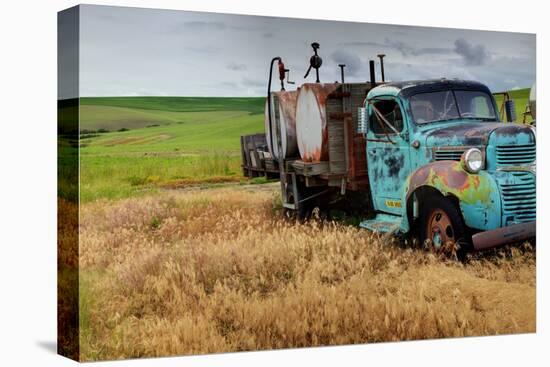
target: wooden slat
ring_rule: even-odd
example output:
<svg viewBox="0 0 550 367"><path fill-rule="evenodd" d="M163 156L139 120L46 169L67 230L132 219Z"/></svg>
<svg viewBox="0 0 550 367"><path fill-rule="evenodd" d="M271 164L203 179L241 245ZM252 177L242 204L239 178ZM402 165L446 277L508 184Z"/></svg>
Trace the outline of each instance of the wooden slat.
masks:
<svg viewBox="0 0 550 367"><path fill-rule="evenodd" d="M327 125L328 135L329 165L329 170L330 174L342 174L346 171L345 148L344 135L342 99L333 97L334 98L327 99L326 106ZM341 85L332 95L341 97L343 95Z"/></svg>
<svg viewBox="0 0 550 367"><path fill-rule="evenodd" d="M246 168L247 166L247 162L245 146L245 141L246 137L245 136L241 136L240 138L241 150L241 160L242 164L243 174L244 177L248 177L248 172Z"/></svg>
<svg viewBox="0 0 550 367"><path fill-rule="evenodd" d="M342 85L336 91L331 94L326 103L326 109L328 136L329 158L329 166L330 174L338 175L345 174L352 180L357 176L366 175L366 157L363 159L365 148L355 145L360 144L365 141L356 141L356 136L358 112L358 108L363 106L367 94L370 89L370 83L347 83Z"/></svg>
<svg viewBox="0 0 550 367"><path fill-rule="evenodd" d="M300 160L292 162L292 166L296 173L301 174L305 176L314 176L324 174L329 172L329 166L328 162L304 162Z"/></svg>
<svg viewBox="0 0 550 367"><path fill-rule="evenodd" d="M273 166L270 170L266 169L264 154L260 150L266 147L267 143L265 135L266 134L261 133L252 135L241 136L241 150L243 174L246 177L254 177L262 175L266 175L268 171L272 173Z"/></svg>
<svg viewBox="0 0 550 367"><path fill-rule="evenodd" d="M345 171L348 177L351 175L352 178L355 173L354 161L353 154L353 141L352 137L353 132L351 130L353 129L352 112L351 114L352 106L352 98L351 85L347 84L342 86L345 95L346 94L349 96L344 97L342 101L342 108L344 117L343 126L344 145L345 159Z"/></svg>
<svg viewBox="0 0 550 367"><path fill-rule="evenodd" d="M363 182L366 180L367 172L366 149L366 142L364 138L361 134L357 134L358 108L363 107L366 96L368 92L371 88L370 83L356 83L350 84L351 90L350 106L352 117L351 125L353 131L350 132L349 136L352 137L351 144L352 145L348 151L350 160L350 166L353 166L353 171L351 174L350 180L355 181L361 181L362 185L352 185L355 186L364 186Z"/></svg>

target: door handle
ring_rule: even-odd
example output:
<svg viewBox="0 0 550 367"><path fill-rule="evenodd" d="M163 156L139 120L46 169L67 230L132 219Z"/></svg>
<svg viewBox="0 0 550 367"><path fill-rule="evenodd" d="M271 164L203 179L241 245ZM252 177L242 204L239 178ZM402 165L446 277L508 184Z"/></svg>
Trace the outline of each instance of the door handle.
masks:
<svg viewBox="0 0 550 367"><path fill-rule="evenodd" d="M376 155L376 151L372 150L368 151L370 155Z"/></svg>

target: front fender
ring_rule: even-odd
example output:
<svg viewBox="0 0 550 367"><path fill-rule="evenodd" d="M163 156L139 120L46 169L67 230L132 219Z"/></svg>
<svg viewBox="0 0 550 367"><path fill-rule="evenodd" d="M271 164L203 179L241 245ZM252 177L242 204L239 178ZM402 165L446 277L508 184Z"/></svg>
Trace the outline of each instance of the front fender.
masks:
<svg viewBox="0 0 550 367"><path fill-rule="evenodd" d="M472 174L464 170L460 162L452 161L436 161L419 168L408 177L404 187L402 202L405 203L401 229L406 232L410 229L407 212L408 205L414 194L419 188L426 187L433 188L445 196L454 196L458 201L465 223L469 227L484 230L494 229L500 227L501 221L501 207L500 192L494 178L484 170L476 174Z"/></svg>

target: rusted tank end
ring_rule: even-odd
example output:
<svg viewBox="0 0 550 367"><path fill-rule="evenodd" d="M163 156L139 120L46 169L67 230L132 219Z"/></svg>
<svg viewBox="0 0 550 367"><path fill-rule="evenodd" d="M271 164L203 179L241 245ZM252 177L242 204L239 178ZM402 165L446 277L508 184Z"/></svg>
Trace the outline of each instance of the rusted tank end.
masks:
<svg viewBox="0 0 550 367"><path fill-rule="evenodd" d="M318 162L328 160L328 137L326 107L328 96L338 88L341 84L322 84L316 83L314 84L304 84L301 88L298 94L296 112L296 132L299 152L301 157L304 162Z"/></svg>
<svg viewBox="0 0 550 367"><path fill-rule="evenodd" d="M277 95L279 107L279 120L281 132L281 140L283 153L285 158L296 156L298 153L298 149L296 135L296 107L298 92L296 91L283 91Z"/></svg>
<svg viewBox="0 0 550 367"><path fill-rule="evenodd" d="M270 135L268 109L268 103L266 98L264 117L266 136L269 152L275 157L280 157L278 141L279 137L278 135L280 130L280 142L282 150L282 156L286 158L298 155L298 149L296 137L296 103L298 91L280 91L271 93L273 104L272 117L273 129L272 129L274 137L271 139Z"/></svg>

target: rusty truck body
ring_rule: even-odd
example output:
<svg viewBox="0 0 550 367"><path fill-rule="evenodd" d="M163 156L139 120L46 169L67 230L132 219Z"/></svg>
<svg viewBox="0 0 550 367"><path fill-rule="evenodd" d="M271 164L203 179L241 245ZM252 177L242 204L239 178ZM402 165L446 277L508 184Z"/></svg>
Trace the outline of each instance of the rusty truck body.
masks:
<svg viewBox="0 0 550 367"><path fill-rule="evenodd" d="M479 82L450 79L376 83L371 61L371 81L363 83L305 83L294 92L281 91L272 94L270 85L266 105L265 162L280 179L283 208L303 219L315 209L325 210L335 206L349 210L359 208L365 217L359 226L378 232L405 233L416 232L423 244L428 244L437 251L452 246L466 250L482 250L535 237L536 228L536 140L534 127L501 121L494 98L489 89ZM252 151L243 144L243 167ZM285 69L280 74L282 84Z"/></svg>

